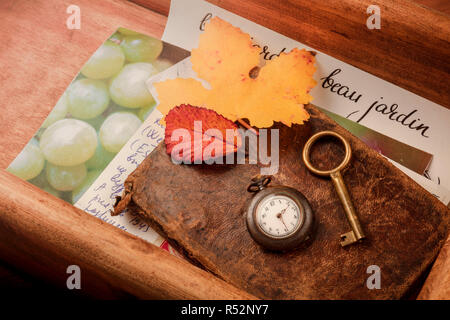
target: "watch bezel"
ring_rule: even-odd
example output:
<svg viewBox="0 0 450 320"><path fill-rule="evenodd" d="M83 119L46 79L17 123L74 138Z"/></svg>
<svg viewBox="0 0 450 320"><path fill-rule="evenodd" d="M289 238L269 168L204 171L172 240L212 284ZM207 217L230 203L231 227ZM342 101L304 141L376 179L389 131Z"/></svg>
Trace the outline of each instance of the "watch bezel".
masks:
<svg viewBox="0 0 450 320"><path fill-rule="evenodd" d="M263 233L267 236L274 239L283 239L291 237L301 228L305 220L305 216L303 204L294 196L292 194L289 190L282 190L274 192L270 192L260 199L254 208L253 213L253 219L255 224L259 231ZM299 216L300 214L299 220L294 229L290 231L290 232L283 236L276 236L269 233L261 227L260 223L258 223L258 210L269 197L276 197L278 196L283 196L288 198L294 202L299 209Z"/></svg>
<svg viewBox="0 0 450 320"><path fill-rule="evenodd" d="M309 238L312 232L315 220L312 210L307 200L302 193L293 188L285 186L272 186L263 189L256 194L251 201L248 207L246 220L248 229L253 239L262 246L270 250L279 251L286 251L298 247ZM302 214L302 220L294 231L284 237L274 237L263 230L259 225L256 215L259 204L268 196L276 196L279 195L286 196L295 202Z"/></svg>

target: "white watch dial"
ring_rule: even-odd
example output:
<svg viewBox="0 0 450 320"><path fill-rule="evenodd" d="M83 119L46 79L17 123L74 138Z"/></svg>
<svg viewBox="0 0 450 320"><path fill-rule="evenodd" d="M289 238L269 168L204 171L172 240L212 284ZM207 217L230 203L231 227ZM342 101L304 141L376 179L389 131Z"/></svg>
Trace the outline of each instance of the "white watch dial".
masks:
<svg viewBox="0 0 450 320"><path fill-rule="evenodd" d="M295 201L286 196L278 195L268 196L260 202L256 210L256 221L260 228L269 235L276 238L284 238L295 232L302 220L302 213Z"/></svg>

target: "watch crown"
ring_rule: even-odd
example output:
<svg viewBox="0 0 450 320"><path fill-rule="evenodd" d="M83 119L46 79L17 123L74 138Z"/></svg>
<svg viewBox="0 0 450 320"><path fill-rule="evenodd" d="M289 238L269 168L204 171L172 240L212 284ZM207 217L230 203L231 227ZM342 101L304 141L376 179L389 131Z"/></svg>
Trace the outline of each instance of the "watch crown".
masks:
<svg viewBox="0 0 450 320"><path fill-rule="evenodd" d="M272 176L268 175L259 175L259 174L252 177L251 181L252 181L247 188L247 191L250 192L257 192L264 189L271 181Z"/></svg>

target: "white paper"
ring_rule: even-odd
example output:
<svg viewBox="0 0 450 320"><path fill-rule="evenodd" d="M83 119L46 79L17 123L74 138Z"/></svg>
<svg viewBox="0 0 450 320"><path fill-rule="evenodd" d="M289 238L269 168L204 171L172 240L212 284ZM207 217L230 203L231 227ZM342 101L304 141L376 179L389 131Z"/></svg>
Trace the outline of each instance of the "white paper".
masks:
<svg viewBox="0 0 450 320"><path fill-rule="evenodd" d="M365 126L434 155L428 171L429 178L436 183L444 187L439 194L446 194L450 188L450 171L447 167L450 163L450 110L374 76L298 42L213 5L201 0L184 1L180 0L172 0L169 16L163 36L163 40L188 50L198 47L198 39L201 32L200 26L206 15L218 16L243 30L252 36L254 42L271 54L279 53L283 48L287 52L296 47L317 51L316 60L317 69L315 77L318 84L310 93L314 97L313 104L355 121L362 119L358 122ZM409 128L398 122L389 119L390 114L383 114L372 109L364 116L367 111L374 101L386 102L388 111L395 102L397 114L390 116L395 119L402 113L406 115L416 110L404 124L410 122L414 119L419 119L410 126L414 127L423 124L418 130ZM360 94L362 95L355 103L322 87L323 79L339 68L341 72L333 77L335 82L350 87L349 94L354 91L353 100ZM441 187L434 185L436 190ZM334 90L338 89L337 85Z"/></svg>
<svg viewBox="0 0 450 320"><path fill-rule="evenodd" d="M421 119L430 125L429 138L419 137L417 133L386 121L376 113L372 113L362 120L361 124L433 154L434 158L430 170L430 175L435 181L439 178L441 184L448 187L444 188L398 164L394 164L446 204L450 199L450 173L444 165L450 162L450 150L448 141L450 130L450 112L444 108L324 54L318 53L316 57L318 69L316 79L319 84L312 92L315 104L345 117L351 112L360 110L349 118L353 120L366 109L367 103L383 94L384 99L393 101L406 110L412 106L418 109ZM115 196L122 195L124 181L144 159L164 139L164 128L158 123L162 115L156 108L103 172L78 201L75 206L111 224L159 246L165 240L138 217L126 212L114 217L109 214L115 202ZM179 0L172 0L170 13L163 40L189 50L198 46L199 26L204 16L208 13L219 16L253 35L256 41L273 53L278 53L285 47L287 52L294 47L311 49L297 42L212 5L198 0L185 1ZM321 78L331 72L335 67L342 70L338 77L339 81L364 94L359 103L354 103L328 92L320 87ZM149 83L180 77L197 77L191 67L189 59L185 59L172 67L150 79ZM152 92L157 100L156 93Z"/></svg>
<svg viewBox="0 0 450 320"><path fill-rule="evenodd" d="M155 147L164 139L164 128L158 123L162 115L156 108L149 116L126 144L119 152L97 179L91 186L74 205L80 209L113 225L144 239L160 247L164 239L160 236L137 216L126 211L118 216L111 216L110 212L113 208L116 196L121 196L124 188L123 184L126 179Z"/></svg>
<svg viewBox="0 0 450 320"><path fill-rule="evenodd" d="M183 78L193 78L199 80L192 68L192 66L189 58L187 58L168 69L151 78L146 82L152 95L158 103L159 101L157 92L153 85L155 83L170 79ZM421 175L386 157L385 158L410 177L416 182L446 205L450 202L450 191Z"/></svg>

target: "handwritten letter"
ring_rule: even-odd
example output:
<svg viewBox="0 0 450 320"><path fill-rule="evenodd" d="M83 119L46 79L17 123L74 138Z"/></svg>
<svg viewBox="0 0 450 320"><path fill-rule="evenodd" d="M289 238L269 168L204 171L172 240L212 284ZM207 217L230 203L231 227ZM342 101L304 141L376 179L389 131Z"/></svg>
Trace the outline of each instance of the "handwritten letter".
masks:
<svg viewBox="0 0 450 320"><path fill-rule="evenodd" d="M142 238L158 246L163 242L163 238L161 237L136 215L125 211L118 216L111 216L110 212L113 208L116 197L122 194L124 187L124 181L137 167L145 158L148 154L152 152L164 138L164 128L159 122L162 116L158 110L154 110L133 136L116 156L88 190L84 194L78 201L75 206L108 223Z"/></svg>

